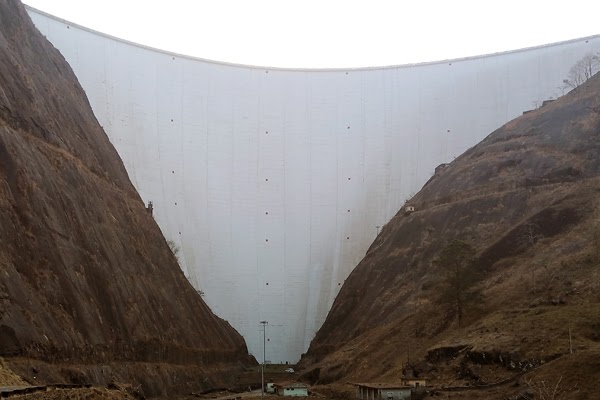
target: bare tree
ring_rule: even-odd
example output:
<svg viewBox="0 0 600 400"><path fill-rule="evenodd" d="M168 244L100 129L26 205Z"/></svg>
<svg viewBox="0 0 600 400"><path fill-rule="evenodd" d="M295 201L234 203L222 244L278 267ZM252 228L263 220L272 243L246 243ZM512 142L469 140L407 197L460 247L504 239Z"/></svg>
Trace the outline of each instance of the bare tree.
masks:
<svg viewBox="0 0 600 400"><path fill-rule="evenodd" d="M567 389L561 389L562 375L555 384L549 383L543 380L536 381L530 380L526 380L527 385L532 389L535 394L535 400L563 400L567 399L572 395L578 392L577 385L571 388Z"/></svg>
<svg viewBox="0 0 600 400"><path fill-rule="evenodd" d="M565 87L569 87L573 89L584 83L600 70L600 54L589 53L574 64L569 71L567 78L563 80Z"/></svg>
<svg viewBox="0 0 600 400"><path fill-rule="evenodd" d="M170 240L167 240L167 243L170 249L179 264L179 253L180 249L179 248L174 241Z"/></svg>
<svg viewBox="0 0 600 400"><path fill-rule="evenodd" d="M446 301L452 306L452 311L457 313L458 319L458 324L461 328L465 307L469 304L475 301L479 296L479 292L475 290L474 285L479 277L474 264L475 250L470 244L460 240L454 240L442 249L434 263L445 271L445 279L446 287L442 294L442 300Z"/></svg>
<svg viewBox="0 0 600 400"><path fill-rule="evenodd" d="M528 246L534 246L543 236L542 234L538 233L540 229L538 225L534 223L528 223L522 228L522 233L519 237L520 242Z"/></svg>

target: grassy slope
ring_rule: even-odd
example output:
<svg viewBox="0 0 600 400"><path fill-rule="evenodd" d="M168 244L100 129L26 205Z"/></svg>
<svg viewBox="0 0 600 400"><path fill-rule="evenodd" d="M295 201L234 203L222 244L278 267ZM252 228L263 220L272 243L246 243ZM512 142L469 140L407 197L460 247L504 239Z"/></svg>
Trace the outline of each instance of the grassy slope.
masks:
<svg viewBox="0 0 600 400"><path fill-rule="evenodd" d="M324 325L317 335L301 365L307 368L305 378L320 383L378 380L392 381L397 379L408 359L437 386L492 383L515 376L525 369L531 371L517 380L521 386L507 385L487 391L484 398L503 398L524 389L526 379L556 381L563 375L562 386L570 388L578 382L573 398L587 399L599 391L600 370L593 360L600 358L600 203L600 77L596 76L586 85L550 105L510 122L464 154L430 181L410 202L417 205L417 212L407 215L400 213L389 222L365 258L347 280ZM478 264L484 278L477 284L483 296L482 301L467 308L465 324L460 329L449 306L439 298L445 281L432 261L446 242L458 237L473 244L478 250ZM479 398L475 392L455 392L457 398ZM527 230L534 229L535 244L527 243ZM569 326L572 333L573 356L569 352Z"/></svg>

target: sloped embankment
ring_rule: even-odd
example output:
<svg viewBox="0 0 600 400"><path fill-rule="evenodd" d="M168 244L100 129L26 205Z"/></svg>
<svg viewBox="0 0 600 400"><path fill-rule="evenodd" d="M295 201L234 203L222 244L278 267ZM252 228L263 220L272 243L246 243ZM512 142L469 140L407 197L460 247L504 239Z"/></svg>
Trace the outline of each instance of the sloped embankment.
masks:
<svg viewBox="0 0 600 400"><path fill-rule="evenodd" d="M18 357L6 361L25 376L39 380L101 383L112 380L142 383L149 395L223 384L241 364L250 361L242 338L230 325L213 314L185 278L158 227L130 182L121 160L95 119L84 93L72 71L61 55L34 27L19 1L7 0L0 2L0 355Z"/></svg>
<svg viewBox="0 0 600 400"><path fill-rule="evenodd" d="M344 284L324 324L317 334L301 364L308 371L306 377L314 382L325 383L352 380L396 380L408 361L431 378L434 385L472 385L499 382L521 372L536 369L550 371L557 358L571 357L570 350L600 355L600 129L600 78L597 74L583 86L556 101L510 122L493 133L447 166L443 166L409 202L417 208L414 213L399 212L385 227L364 258ZM476 282L472 289L478 294L478 300L465 305L464 326L458 327L456 308L442 294L451 284L444 269L434 262L444 247L455 238L468 243L475 249ZM591 382L588 369L577 375L568 385L580 384L590 393L597 392L597 379Z"/></svg>

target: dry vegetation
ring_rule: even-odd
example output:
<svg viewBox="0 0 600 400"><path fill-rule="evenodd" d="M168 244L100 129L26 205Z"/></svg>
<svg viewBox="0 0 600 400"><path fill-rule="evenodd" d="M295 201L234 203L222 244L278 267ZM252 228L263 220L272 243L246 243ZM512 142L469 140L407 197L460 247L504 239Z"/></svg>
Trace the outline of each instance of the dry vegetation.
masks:
<svg viewBox="0 0 600 400"><path fill-rule="evenodd" d="M551 104L510 122L435 175L411 200L418 210L410 215L399 213L387 224L364 259L347 280L328 317L301 364L305 379L343 397L351 390L341 382L363 381L397 381L408 361L444 397L462 399L526 400L525 395L537 394L536 400L552 395L542 391L552 388L555 399L596 399L600 389L600 288L600 129L600 79L598 75L568 95ZM445 247L456 238L476 248L474 264L481 273L473 287L481 296L477 303L465 305L462 326L458 324L457 308L442 297L449 284L436 262Z"/></svg>
<svg viewBox="0 0 600 400"><path fill-rule="evenodd" d="M112 400L132 400L135 398L126 393L118 391L101 388L90 388L88 389L49 389L44 392L34 393L20 396L10 397L16 399L21 399L36 400L40 399L49 400Z"/></svg>
<svg viewBox="0 0 600 400"><path fill-rule="evenodd" d="M4 360L0 358L0 386L26 386L29 384L23 380L23 379L6 367Z"/></svg>
<svg viewBox="0 0 600 400"><path fill-rule="evenodd" d="M62 382L106 385L112 380L137 383L147 396L197 391L213 386L233 384L235 375L247 364L253 364L243 339L228 323L214 315L183 274L162 233L131 183L120 158L96 119L74 73L60 53L37 30L19 0L2 0L0 4L0 268L0 355L5 355L12 369L29 381L52 383Z"/></svg>

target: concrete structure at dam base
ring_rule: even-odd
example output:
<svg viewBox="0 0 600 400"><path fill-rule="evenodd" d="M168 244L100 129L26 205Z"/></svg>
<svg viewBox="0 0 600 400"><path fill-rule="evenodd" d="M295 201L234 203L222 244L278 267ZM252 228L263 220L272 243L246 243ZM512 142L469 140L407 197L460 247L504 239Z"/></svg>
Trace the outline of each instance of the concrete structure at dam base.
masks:
<svg viewBox="0 0 600 400"><path fill-rule="evenodd" d="M73 69L86 92L96 116L122 158L131 179L145 202L153 201L154 215L166 238L177 244L182 270L216 314L230 322L243 335L252 354L262 361L263 332L259 321L266 321L266 359L273 363L298 361L324 320L344 280L363 257L379 230L432 175L437 166L450 161L506 122L568 91L565 83L571 67L584 56L600 52L600 36L491 55L412 65L356 69L282 69L220 63L159 51L104 35L29 8L29 12L37 28L59 49Z"/></svg>

